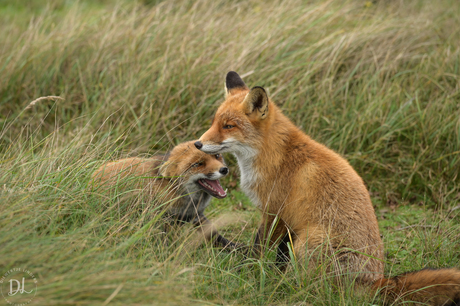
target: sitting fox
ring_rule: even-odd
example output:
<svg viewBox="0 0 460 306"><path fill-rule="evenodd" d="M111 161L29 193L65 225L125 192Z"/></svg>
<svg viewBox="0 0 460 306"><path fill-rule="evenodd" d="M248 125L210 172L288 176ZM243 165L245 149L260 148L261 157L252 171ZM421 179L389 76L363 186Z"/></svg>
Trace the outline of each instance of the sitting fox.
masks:
<svg viewBox="0 0 460 306"><path fill-rule="evenodd" d="M160 155L149 158L128 158L106 163L93 173L93 181L95 185L113 185L133 178L137 179L136 187L142 189L152 196L155 203L166 203L166 213L177 221L191 222L195 225L200 225L204 227L211 227L211 230L204 230L206 240L213 241L215 245L226 247L232 247L236 245L223 237L211 226L210 221L204 216L204 211L213 197L221 199L228 195L219 182L229 171L221 154L209 155L197 150L192 141L178 145L165 155Z"/></svg>
<svg viewBox="0 0 460 306"><path fill-rule="evenodd" d="M194 145L199 149L208 154L233 153L237 159L241 174L241 188L262 211L262 221L258 230L254 247L255 253L262 253L265 246L278 246L278 261L286 261L289 257L290 242L296 259L309 258L313 264L321 264L325 258L333 259L325 262L336 275L347 275L367 284L386 295L388 302L404 299L439 305L453 305L460 302L460 271L455 269L423 270L383 280L384 264L383 244L381 240L377 221L370 197L362 179L345 159L335 152L313 140L293 124L268 97L266 91L261 87L248 88L236 72L228 72L226 79L226 99L217 110L211 126Z"/></svg>

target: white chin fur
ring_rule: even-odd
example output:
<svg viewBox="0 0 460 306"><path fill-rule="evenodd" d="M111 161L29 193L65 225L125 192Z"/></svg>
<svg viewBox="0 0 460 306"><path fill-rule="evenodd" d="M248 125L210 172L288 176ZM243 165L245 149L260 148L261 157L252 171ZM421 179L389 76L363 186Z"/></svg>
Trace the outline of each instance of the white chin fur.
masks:
<svg viewBox="0 0 460 306"><path fill-rule="evenodd" d="M219 145L215 145L203 144L203 146L200 150L208 154L224 153L228 152L229 153L235 153L234 149L236 145L240 144L232 138L228 138Z"/></svg>
<svg viewBox="0 0 460 306"><path fill-rule="evenodd" d="M203 145L203 146L200 150L208 154L213 154L220 153L229 152L227 148L223 145Z"/></svg>

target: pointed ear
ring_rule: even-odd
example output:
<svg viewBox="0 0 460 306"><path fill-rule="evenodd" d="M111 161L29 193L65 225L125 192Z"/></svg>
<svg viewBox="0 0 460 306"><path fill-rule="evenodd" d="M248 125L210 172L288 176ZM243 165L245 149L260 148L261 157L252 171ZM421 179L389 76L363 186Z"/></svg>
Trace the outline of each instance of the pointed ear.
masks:
<svg viewBox="0 0 460 306"><path fill-rule="evenodd" d="M226 97L232 93L232 90L237 89L249 89L241 78L236 72L232 71L231 71L227 73L225 85L226 89Z"/></svg>
<svg viewBox="0 0 460 306"><path fill-rule="evenodd" d="M243 101L243 109L247 115L254 114L256 115L258 119L265 119L268 115L268 107L269 101L266 92L262 87L257 86L253 87Z"/></svg>

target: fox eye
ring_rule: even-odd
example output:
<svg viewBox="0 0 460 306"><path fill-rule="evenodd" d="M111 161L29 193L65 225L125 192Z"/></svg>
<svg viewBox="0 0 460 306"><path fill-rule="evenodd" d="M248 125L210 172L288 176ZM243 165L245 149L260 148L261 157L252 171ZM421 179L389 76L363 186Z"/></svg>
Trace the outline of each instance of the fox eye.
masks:
<svg viewBox="0 0 460 306"><path fill-rule="evenodd" d="M215 157L217 159L219 159L221 156L221 154L216 154Z"/></svg>
<svg viewBox="0 0 460 306"><path fill-rule="evenodd" d="M203 165L205 163L201 162L197 162L199 163L195 163L191 166L194 167L199 167Z"/></svg>
<svg viewBox="0 0 460 306"><path fill-rule="evenodd" d="M231 129L235 126L233 125L225 125L224 124L223 129Z"/></svg>

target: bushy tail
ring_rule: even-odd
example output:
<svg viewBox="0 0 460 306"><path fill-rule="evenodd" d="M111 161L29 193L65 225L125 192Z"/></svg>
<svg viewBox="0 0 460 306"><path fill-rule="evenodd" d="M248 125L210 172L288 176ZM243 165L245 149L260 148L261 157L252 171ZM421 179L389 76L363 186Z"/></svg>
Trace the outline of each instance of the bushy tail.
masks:
<svg viewBox="0 0 460 306"><path fill-rule="evenodd" d="M380 290L380 294L384 296L386 304L395 303L406 301L412 301L422 303L425 305L438 305L451 306L456 305L460 306L460 271L456 269L424 269L419 271L406 273L398 276L386 279L384 278L376 281L373 285L373 289Z"/></svg>

